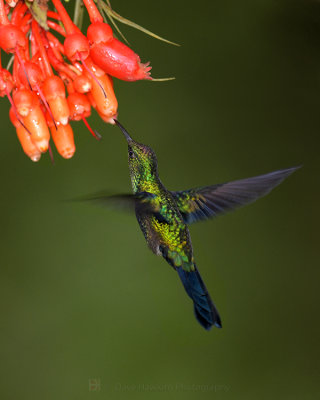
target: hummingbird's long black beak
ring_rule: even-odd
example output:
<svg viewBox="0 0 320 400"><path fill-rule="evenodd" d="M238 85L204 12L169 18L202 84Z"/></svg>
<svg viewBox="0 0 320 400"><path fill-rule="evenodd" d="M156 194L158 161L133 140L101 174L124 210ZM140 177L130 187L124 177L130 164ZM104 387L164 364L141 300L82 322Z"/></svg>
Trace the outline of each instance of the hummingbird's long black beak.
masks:
<svg viewBox="0 0 320 400"><path fill-rule="evenodd" d="M132 139L127 131L121 124L117 119L114 119L115 124L120 128L126 139L128 143L133 141L133 139Z"/></svg>

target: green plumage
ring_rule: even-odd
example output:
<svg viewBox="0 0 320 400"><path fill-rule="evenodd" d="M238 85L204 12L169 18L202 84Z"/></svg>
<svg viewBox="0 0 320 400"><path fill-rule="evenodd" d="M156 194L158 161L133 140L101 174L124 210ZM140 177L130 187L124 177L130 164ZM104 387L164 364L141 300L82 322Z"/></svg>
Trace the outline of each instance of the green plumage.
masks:
<svg viewBox="0 0 320 400"><path fill-rule="evenodd" d="M117 120L115 122L120 128L128 141L128 158L133 195L124 195L104 197L103 201L109 203L130 204L134 206L137 219L150 249L156 254L163 257L177 272L187 293L193 302L196 318L205 329L210 329L213 325L221 328L221 322L219 314L209 295L200 275L194 260L192 246L189 231L187 224L213 217L243 205L247 204L268 193L279 184L297 168L292 168L272 172L268 174L232 182L176 192L170 192L163 185L158 175L156 155L150 147L135 142Z"/></svg>
<svg viewBox="0 0 320 400"><path fill-rule="evenodd" d="M173 196L163 185L159 178L157 170L157 161L154 152L148 147L131 141L129 151L129 164L133 193L136 194L151 193L153 197L146 197L140 196L139 204L136 207L136 215L143 233L149 246L154 253L160 255L165 252L167 260L174 267L181 267L188 271L194 269L192 249L188 228L184 222ZM146 207L141 206L146 203Z"/></svg>

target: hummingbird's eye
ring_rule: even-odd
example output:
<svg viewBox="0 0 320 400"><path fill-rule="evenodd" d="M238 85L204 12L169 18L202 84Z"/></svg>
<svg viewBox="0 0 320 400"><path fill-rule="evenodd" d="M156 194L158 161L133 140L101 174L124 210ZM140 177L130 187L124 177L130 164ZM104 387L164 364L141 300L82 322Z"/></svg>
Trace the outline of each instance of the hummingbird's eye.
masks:
<svg viewBox="0 0 320 400"><path fill-rule="evenodd" d="M131 148L129 151L129 156L130 158L134 158L135 156L133 151L132 150Z"/></svg>

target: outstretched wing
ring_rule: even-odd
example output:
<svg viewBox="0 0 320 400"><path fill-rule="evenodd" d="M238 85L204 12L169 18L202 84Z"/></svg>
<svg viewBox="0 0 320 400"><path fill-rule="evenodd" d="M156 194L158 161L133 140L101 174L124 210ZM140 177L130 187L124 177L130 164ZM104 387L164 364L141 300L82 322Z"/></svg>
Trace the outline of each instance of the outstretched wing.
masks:
<svg viewBox="0 0 320 400"><path fill-rule="evenodd" d="M88 201L92 203L95 203L107 208L112 209L124 211L133 212L138 209L145 213L154 214L161 222L166 221L166 215L162 211L159 200L158 196L152 193L148 192L139 192L135 194L127 194L129 193L121 194L109 195L104 192L100 192L93 195L88 196L77 199L77 201Z"/></svg>
<svg viewBox="0 0 320 400"><path fill-rule="evenodd" d="M294 167L286 169L275 171L267 174L254 177L216 185L192 189L184 191L172 192L178 207L184 219L185 223L189 224L220 215L234 209L253 202L259 198L266 195L299 167Z"/></svg>
<svg viewBox="0 0 320 400"><path fill-rule="evenodd" d="M79 197L71 201L80 202L88 202L99 205L111 209L119 210L123 211L134 212L135 208L135 199L134 195L129 193L110 195L110 192L100 192L86 196Z"/></svg>

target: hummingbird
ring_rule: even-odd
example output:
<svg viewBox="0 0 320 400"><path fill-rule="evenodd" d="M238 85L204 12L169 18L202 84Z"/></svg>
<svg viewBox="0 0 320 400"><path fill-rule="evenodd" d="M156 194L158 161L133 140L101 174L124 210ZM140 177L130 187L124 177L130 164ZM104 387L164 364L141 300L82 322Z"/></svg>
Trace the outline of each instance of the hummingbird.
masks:
<svg viewBox="0 0 320 400"><path fill-rule="evenodd" d="M188 225L220 215L239 207L253 202L259 198L266 195L299 167L294 167L276 171L255 177L181 191L168 191L159 178L156 154L150 147L135 141L116 118L115 123L121 130L127 140L128 148L128 162L133 193L93 198L107 204L131 206L135 211L136 217L149 248L157 255L163 257L178 274L187 294L193 302L194 313L196 318L203 328L210 330L212 326L222 328L221 318L217 309L211 298L198 270L195 260Z"/></svg>

